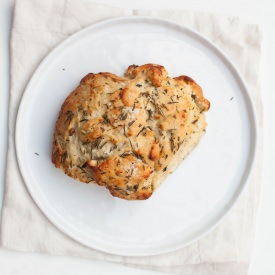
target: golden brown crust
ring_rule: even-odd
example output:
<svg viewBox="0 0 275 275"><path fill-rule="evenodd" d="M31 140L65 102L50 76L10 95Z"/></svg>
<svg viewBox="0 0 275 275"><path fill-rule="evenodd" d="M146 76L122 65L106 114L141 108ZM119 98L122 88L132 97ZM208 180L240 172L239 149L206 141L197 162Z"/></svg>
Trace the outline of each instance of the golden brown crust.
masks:
<svg viewBox="0 0 275 275"><path fill-rule="evenodd" d="M87 74L81 81L79 85L67 98L61 108L56 124L52 154L52 161L56 167L61 168L66 174L83 182L91 182L107 187L112 195L128 200L145 199L149 198L167 174L171 173L184 157L191 151L205 131L206 124L204 118L204 112L210 108L210 102L204 98L201 87L192 79L186 76L171 78L167 76L167 72L163 66L152 64L147 64L140 66L130 65L123 78L110 73Z"/></svg>
<svg viewBox="0 0 275 275"><path fill-rule="evenodd" d="M201 88L191 77L185 76L180 76L173 79L180 81L182 81L191 87L195 96L195 100L201 111L208 111L210 107L210 102L205 98L204 98L202 89Z"/></svg>
<svg viewBox="0 0 275 275"><path fill-rule="evenodd" d="M151 167L144 163L140 162L137 158L132 155L118 156L120 155L114 155L104 161L99 165L95 166L91 166L92 174L96 182L100 185L107 186L112 194L120 194L120 197L125 196L132 199L137 199L143 197L146 192L147 199L152 193L152 186L145 183L150 176L153 172Z"/></svg>

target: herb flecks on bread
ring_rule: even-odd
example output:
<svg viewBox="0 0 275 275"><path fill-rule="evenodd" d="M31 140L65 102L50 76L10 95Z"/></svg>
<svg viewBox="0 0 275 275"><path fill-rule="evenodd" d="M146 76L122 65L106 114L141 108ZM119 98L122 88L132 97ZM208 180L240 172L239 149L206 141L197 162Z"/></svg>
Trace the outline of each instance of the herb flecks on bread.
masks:
<svg viewBox="0 0 275 275"><path fill-rule="evenodd" d="M202 89L194 80L187 76L169 77L164 67L156 64L148 64L140 66L130 65L123 78L110 73L87 74L81 81L79 85L67 98L63 104L55 127L54 142L52 153L52 160L56 167L61 169L69 176L85 183L96 183L109 189L112 195L118 197L129 200L140 200L149 198L168 174L172 173L175 169L197 144L205 131L206 125L204 112L209 109L210 103L203 95Z"/></svg>

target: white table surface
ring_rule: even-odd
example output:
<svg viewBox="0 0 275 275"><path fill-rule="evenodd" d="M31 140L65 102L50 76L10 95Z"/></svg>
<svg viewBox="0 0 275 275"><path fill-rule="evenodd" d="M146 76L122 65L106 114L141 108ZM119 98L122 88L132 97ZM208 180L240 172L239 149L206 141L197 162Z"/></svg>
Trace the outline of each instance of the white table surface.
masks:
<svg viewBox="0 0 275 275"><path fill-rule="evenodd" d="M244 22L259 23L263 29L264 39L262 61L260 77L262 84L261 88L264 107L264 156L263 185L260 205L256 227L256 237L249 275L275 275L275 220L274 216L275 204L275 134L275 125L272 110L275 99L274 83L275 73L275 7L274 0L192 0L121 0L90 0L96 2L110 4L121 7L133 8L198 10L218 13L224 15L239 16ZM0 248L0 274L6 275L15 274L25 275L44 274L112 274L149 274L163 274L149 271L143 271L114 264L68 257L55 257L33 253L20 253ZM1 93L0 110L0 203L3 196L7 141L8 102L9 94L9 40L13 5L15 0L0 0L0 89Z"/></svg>

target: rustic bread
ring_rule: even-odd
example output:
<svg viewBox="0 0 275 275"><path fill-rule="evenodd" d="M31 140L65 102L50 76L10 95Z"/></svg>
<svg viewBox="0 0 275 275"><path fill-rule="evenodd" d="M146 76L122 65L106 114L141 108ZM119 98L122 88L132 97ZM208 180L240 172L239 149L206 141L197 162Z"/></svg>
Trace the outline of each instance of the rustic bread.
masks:
<svg viewBox="0 0 275 275"><path fill-rule="evenodd" d="M201 88L195 81L185 75L174 78L168 77L167 72L163 66L152 64L148 64L140 66L130 65L123 78L110 73L88 74L81 80L80 84L67 98L63 104L55 128L52 161L57 168L61 168L67 175L86 183L96 183L109 189L112 195L118 197L129 200L140 200L149 198L168 174L172 173L179 164L192 150L205 132L206 125L204 113L210 106L209 101L204 98Z"/></svg>

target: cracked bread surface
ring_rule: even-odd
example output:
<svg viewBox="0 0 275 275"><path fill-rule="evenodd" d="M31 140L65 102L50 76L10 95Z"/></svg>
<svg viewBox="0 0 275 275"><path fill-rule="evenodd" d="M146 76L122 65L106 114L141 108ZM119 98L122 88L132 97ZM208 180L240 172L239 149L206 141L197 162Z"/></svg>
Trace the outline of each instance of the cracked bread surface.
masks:
<svg viewBox="0 0 275 275"><path fill-rule="evenodd" d="M206 129L205 113L210 107L210 103L203 95L201 87L190 77L182 76L171 78L163 66L154 64L146 64L140 66L132 65L127 68L124 78L105 72L94 74L90 73L81 80L79 85L67 98L61 108L55 127L52 155L52 161L56 167L61 169L69 176L82 182L89 183L96 183L107 188L113 196L129 200L142 200L150 197L167 175L173 172L180 163L192 150L196 146Z"/></svg>

